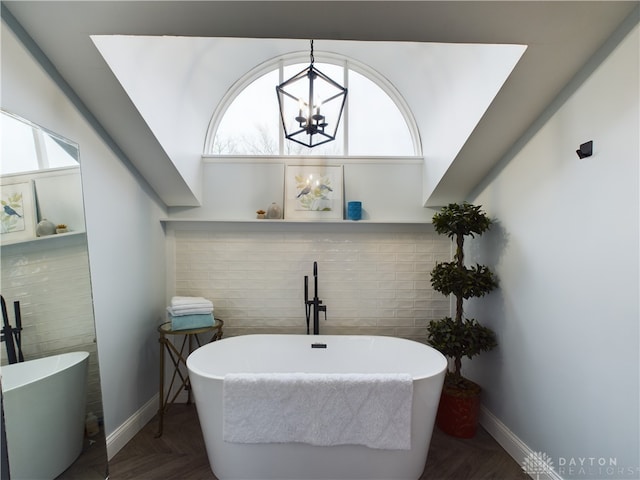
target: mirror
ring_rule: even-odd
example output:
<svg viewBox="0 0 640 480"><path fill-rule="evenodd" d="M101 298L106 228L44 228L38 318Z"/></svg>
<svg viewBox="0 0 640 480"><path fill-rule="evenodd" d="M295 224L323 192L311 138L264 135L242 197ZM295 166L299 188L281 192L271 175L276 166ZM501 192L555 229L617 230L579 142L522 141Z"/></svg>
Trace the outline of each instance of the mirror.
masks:
<svg viewBox="0 0 640 480"><path fill-rule="evenodd" d="M35 403L38 390L24 389L28 370L20 367L29 364L42 368L49 383L46 387L45 400L51 404L54 396L71 389L63 383L57 391L58 380L53 378L52 360L61 365L60 355L72 352L88 352L88 360L83 355L79 389L74 389L74 399L65 399L65 403L74 402L76 397L83 397L74 410L74 432L80 431L77 452L57 452L55 457L69 456L68 464L53 466L59 470L51 478L105 479L108 475L106 441L102 424L103 412L84 215L78 145L17 116L2 111L2 161L0 165L0 224L1 294L5 304L2 310L3 341L0 345L1 352L3 405L9 468L12 479L28 478L32 473L21 473L20 451L27 444L32 451L42 452L39 448L31 448L32 443L45 436L46 427L61 415L47 412ZM41 415L33 433L25 423ZM68 443L59 439L43 450L51 450L52 445ZM32 463L41 456L29 454ZM40 228L45 224L52 228Z"/></svg>

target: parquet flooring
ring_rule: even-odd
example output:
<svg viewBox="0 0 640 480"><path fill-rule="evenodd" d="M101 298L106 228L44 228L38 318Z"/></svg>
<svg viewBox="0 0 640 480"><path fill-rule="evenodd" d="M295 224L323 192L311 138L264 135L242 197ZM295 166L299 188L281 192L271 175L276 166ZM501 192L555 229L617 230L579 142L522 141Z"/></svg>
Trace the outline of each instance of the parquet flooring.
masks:
<svg viewBox="0 0 640 480"><path fill-rule="evenodd" d="M149 422L109 463L109 480L216 480L209 465L199 424L195 405L176 404L171 406L164 419L164 435L155 439L158 425L156 418ZM475 438L469 440L453 438L435 428L425 469L420 480L530 480L520 467L495 441L487 432L481 429Z"/></svg>

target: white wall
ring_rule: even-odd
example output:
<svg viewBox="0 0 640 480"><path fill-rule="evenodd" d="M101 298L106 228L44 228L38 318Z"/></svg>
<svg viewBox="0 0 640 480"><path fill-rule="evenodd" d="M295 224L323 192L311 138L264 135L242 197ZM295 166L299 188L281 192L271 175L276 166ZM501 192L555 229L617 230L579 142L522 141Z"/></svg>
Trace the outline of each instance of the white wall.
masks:
<svg viewBox="0 0 640 480"><path fill-rule="evenodd" d="M3 22L2 30L2 107L77 142L80 147L80 152L89 254L105 418L105 431L109 436L156 394L158 387L158 345L156 327L163 315L165 300L165 245L164 234L159 220L166 212L148 187L107 145L16 38Z"/></svg>
<svg viewBox="0 0 640 480"><path fill-rule="evenodd" d="M632 32L609 55L545 123L471 201L482 205L498 224L478 242L469 244L469 261L484 263L494 267L500 279L501 289L467 307L467 315L497 330L499 348L464 364L463 371L484 386L483 405L532 450L549 454L562 478L640 478L639 251L639 37L637 20ZM617 460L615 472L598 470L600 465L569 469L570 459L586 458ZM594 156L580 160L574 152L580 144L589 140L594 142Z"/></svg>
<svg viewBox="0 0 640 480"><path fill-rule="evenodd" d="M273 201L285 207L285 178L287 165L297 165L295 159L281 158L257 160L235 158L231 161L205 158L203 173L203 203L201 207L170 207L170 218L220 220L255 220L257 210L262 209L266 211ZM362 219L378 222L409 222L430 223L435 210L423 208L422 159L396 158L390 160L372 159L331 159L317 158L303 163L321 165L343 165L344 201L345 208L348 201L362 201Z"/></svg>

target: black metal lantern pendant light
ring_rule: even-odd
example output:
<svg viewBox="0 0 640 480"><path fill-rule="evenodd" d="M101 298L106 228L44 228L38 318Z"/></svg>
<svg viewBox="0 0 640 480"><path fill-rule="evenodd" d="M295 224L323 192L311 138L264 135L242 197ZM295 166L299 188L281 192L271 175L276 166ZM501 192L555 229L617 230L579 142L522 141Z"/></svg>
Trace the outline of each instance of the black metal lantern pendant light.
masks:
<svg viewBox="0 0 640 480"><path fill-rule="evenodd" d="M310 66L276 87L282 124L286 138L309 148L329 142L335 139L347 96L347 90L314 67L313 40L311 40Z"/></svg>

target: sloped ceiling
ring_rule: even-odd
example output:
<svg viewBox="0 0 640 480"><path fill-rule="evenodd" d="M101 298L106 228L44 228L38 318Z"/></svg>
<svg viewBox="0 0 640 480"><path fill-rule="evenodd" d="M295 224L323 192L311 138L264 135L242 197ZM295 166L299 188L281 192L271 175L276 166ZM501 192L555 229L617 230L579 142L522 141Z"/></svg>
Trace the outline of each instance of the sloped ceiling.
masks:
<svg viewBox="0 0 640 480"><path fill-rule="evenodd" d="M201 160L203 142L214 109L239 79L258 65L292 52L301 52L307 61L309 44L307 40L126 36L93 36L94 42L165 152L181 172L195 171ZM379 72L399 90L412 111L422 139L423 151L430 178L442 176L464 144L527 47L516 45L444 44L405 42L323 41L315 41L314 50L315 59L322 62L322 52L339 52L341 56L356 60ZM245 126L251 128L250 117Z"/></svg>
<svg viewBox="0 0 640 480"><path fill-rule="evenodd" d="M432 207L464 198L507 152L638 3L634 1L541 2L333 1L198 1L194 2L82 1L4 1L4 6L37 44L167 206L198 205L202 193L200 161L206 128L218 97L225 92L215 90L216 81L207 77L207 67L214 67L210 75L222 68L229 78L239 78L247 71L243 61L251 55L236 54L237 61L216 63L214 56L194 64L195 57L208 55L207 51L192 50L191 61L178 55L173 65L165 63L173 47L167 49L167 56L148 64L152 56L113 57L114 50L107 45L112 35L198 37L209 42L215 37L263 38L265 61L272 53L273 39L303 39L304 47L282 43L288 51L305 50L308 38L351 41L326 48L342 53L338 45L361 46L350 54L366 63L375 62L375 68L394 83L418 120L425 156L425 202ZM436 76L447 69L429 68L428 53L407 55L392 48L373 49L365 43L370 42L409 42L402 47L426 48L428 43L527 45L527 49L513 69L513 57L503 72L495 71L493 66L473 63L474 56L467 57L468 76L489 67L501 80L492 83L496 99L480 108L469 108L465 117L464 101L449 109L455 124L461 127L457 136L444 117L433 116L433 102L425 101L433 85L451 85L457 82ZM140 86L149 85L151 73L161 65L175 74L151 77L157 100L147 94L141 97ZM175 88L178 76L205 97L185 96L186 89ZM442 142L443 134L458 138L457 143ZM416 59L398 67L398 58Z"/></svg>

